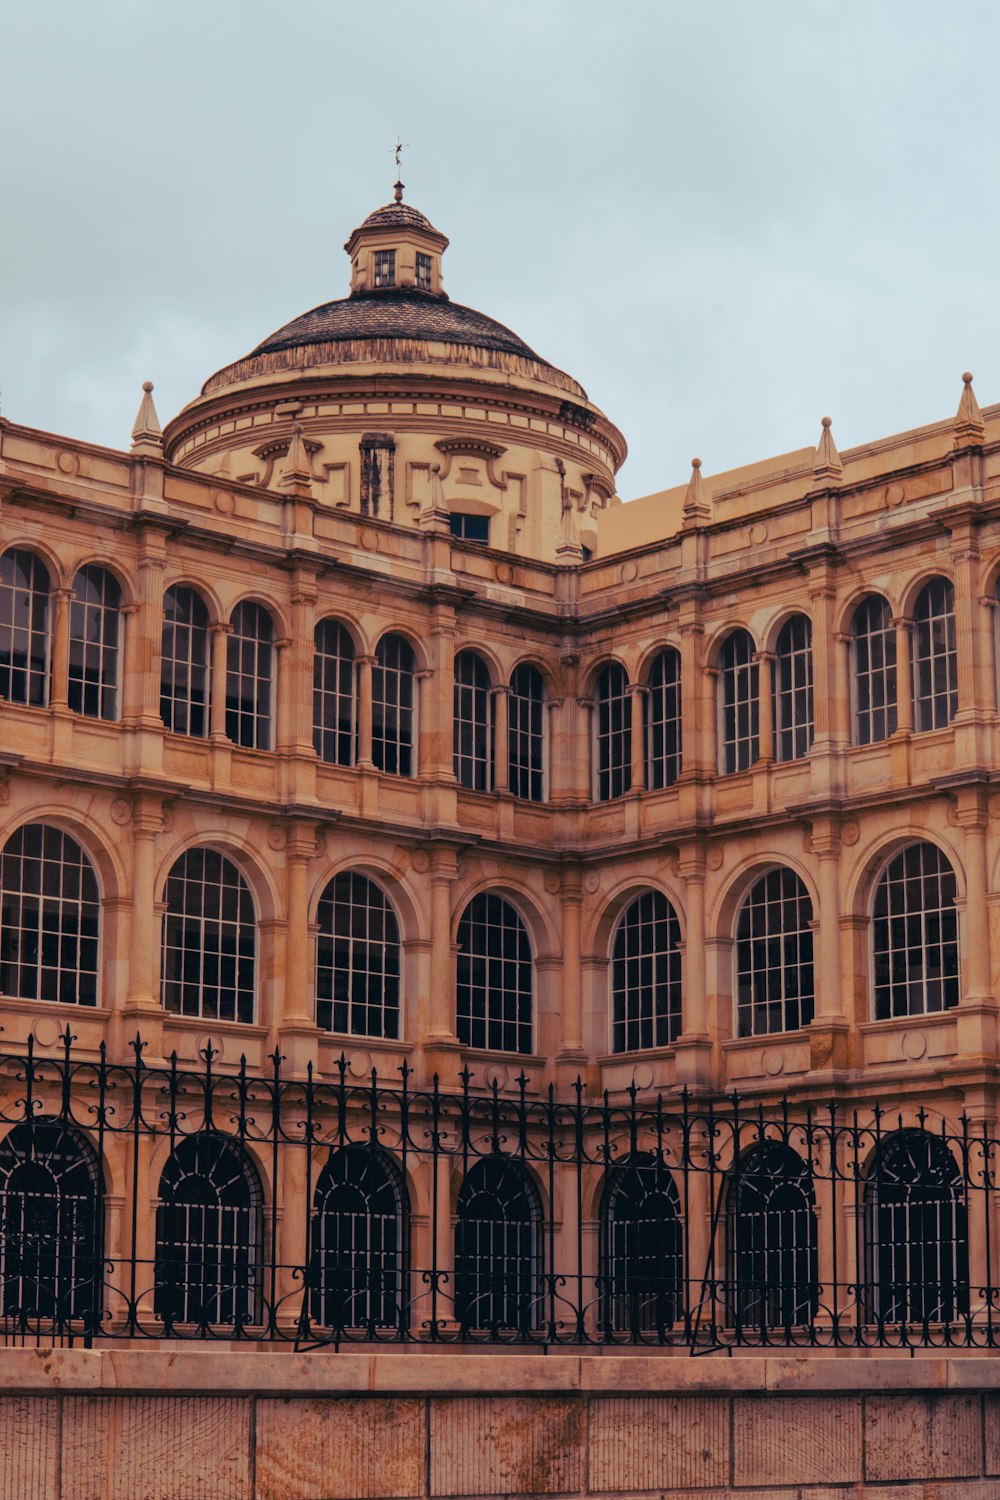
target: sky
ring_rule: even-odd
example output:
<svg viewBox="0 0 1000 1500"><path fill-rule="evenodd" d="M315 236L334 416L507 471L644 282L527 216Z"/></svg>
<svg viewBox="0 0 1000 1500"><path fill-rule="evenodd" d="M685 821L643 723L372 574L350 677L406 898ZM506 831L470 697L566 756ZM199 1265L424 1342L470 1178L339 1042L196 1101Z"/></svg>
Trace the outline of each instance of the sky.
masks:
<svg viewBox="0 0 1000 1500"><path fill-rule="evenodd" d="M406 197L452 240L443 265L449 295L508 324L546 360L570 372L625 434L631 453L618 478L623 499L685 482L695 453L709 474L817 442L824 413L842 449L952 415L968 368L982 405L1000 401L1000 196L995 189L1000 5L978 0L668 0L337 0L0 0L0 204L0 412L11 421L114 447L127 447L144 380L152 380L162 422L195 396L205 378L303 310L348 294L346 237L369 211L392 197L394 140L402 138Z"/></svg>

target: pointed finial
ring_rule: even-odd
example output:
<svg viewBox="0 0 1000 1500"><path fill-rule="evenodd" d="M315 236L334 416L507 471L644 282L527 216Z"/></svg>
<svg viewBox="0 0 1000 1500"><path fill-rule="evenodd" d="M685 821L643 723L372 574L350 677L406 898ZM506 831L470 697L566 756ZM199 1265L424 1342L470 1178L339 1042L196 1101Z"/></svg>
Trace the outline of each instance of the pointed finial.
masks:
<svg viewBox="0 0 1000 1500"><path fill-rule="evenodd" d="M707 523L711 518L711 507L709 499L704 490L701 474L702 460L696 457L691 460L692 472L684 499L682 512L683 522L686 526L694 526Z"/></svg>
<svg viewBox="0 0 1000 1500"><path fill-rule="evenodd" d="M143 396L132 432L131 453L144 456L161 457L163 453L163 435L152 397L154 386L152 382L146 381L142 384Z"/></svg>
<svg viewBox="0 0 1000 1500"><path fill-rule="evenodd" d="M985 436L985 427L981 411L973 389L973 375L969 372L965 372L962 377L963 381L963 390L954 425L954 448L961 448L982 443Z"/></svg>
<svg viewBox="0 0 1000 1500"><path fill-rule="evenodd" d="M405 145L398 136L394 148L394 154L396 170L396 181L394 185L394 201L400 204L403 200L403 193L404 185L401 179L401 153Z"/></svg>
<svg viewBox="0 0 1000 1500"><path fill-rule="evenodd" d="M297 421L293 424L293 432L280 484L281 490L302 498L310 498L312 493L311 484L312 476L307 453L304 445L302 424Z"/></svg>
<svg viewBox="0 0 1000 1500"><path fill-rule="evenodd" d="M821 419L821 436L815 452L813 469L814 483L821 485L839 484L843 477L843 464L832 436L832 419L826 416Z"/></svg>

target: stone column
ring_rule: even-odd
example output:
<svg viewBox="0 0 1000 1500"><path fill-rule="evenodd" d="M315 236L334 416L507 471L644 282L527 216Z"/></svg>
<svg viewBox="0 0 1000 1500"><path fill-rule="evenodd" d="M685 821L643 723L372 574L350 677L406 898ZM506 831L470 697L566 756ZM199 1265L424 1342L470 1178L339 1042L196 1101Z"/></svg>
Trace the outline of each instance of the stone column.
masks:
<svg viewBox="0 0 1000 1500"><path fill-rule="evenodd" d="M452 688L453 674L449 676L448 716L442 721L440 691L436 697L434 692L436 675L431 668L416 671L415 712L415 730L413 740L413 774L425 775L435 767L435 756L439 751L445 731L439 727L443 721L447 728L447 769L438 767L438 779L457 786L457 779L454 774L452 732L453 717Z"/></svg>
<svg viewBox="0 0 1000 1500"><path fill-rule="evenodd" d="M544 699L543 710L543 792L545 800L552 801L563 789L561 783L557 784L555 768L564 769L564 763L553 752L563 731L561 727L564 719L564 699L557 697Z"/></svg>
<svg viewBox="0 0 1000 1500"><path fill-rule="evenodd" d="M54 708L66 710L68 706L69 636L69 604L74 595L71 587L52 590L50 595L53 605L51 675L49 705Z"/></svg>
<svg viewBox="0 0 1000 1500"><path fill-rule="evenodd" d="M958 714L967 714L987 706L981 699L978 691L981 650L980 633L977 627L980 612L977 602L979 587L979 553L974 536L970 535L966 527L962 527L963 536L957 539L952 555L954 571L954 598L957 662Z"/></svg>
<svg viewBox="0 0 1000 1500"><path fill-rule="evenodd" d="M297 708L296 695L296 665L293 653L294 643L291 638L280 638L273 642L273 661L271 695L271 718L272 730L268 748L284 751L287 755L295 749Z"/></svg>
<svg viewBox="0 0 1000 1500"><path fill-rule="evenodd" d="M356 764L360 769L369 770L374 769L373 752L373 670L378 659L372 655L364 655L357 658L358 676L358 699L357 710L358 716L357 755Z"/></svg>
<svg viewBox="0 0 1000 1500"><path fill-rule="evenodd" d="M997 611L1000 601L996 596L984 595L979 598L979 618L983 640L979 660L980 685L979 690L980 699L988 711L1000 711L1000 663L997 652Z"/></svg>
<svg viewBox="0 0 1000 1500"><path fill-rule="evenodd" d="M775 726L773 669L775 658L773 653L757 652L753 659L758 665L758 762L762 764L772 764L775 759Z"/></svg>
<svg viewBox="0 0 1000 1500"><path fill-rule="evenodd" d="M853 742L854 734L850 671L852 638L849 634L837 633L834 637L834 700L831 718L831 733L835 741L844 747Z"/></svg>
<svg viewBox="0 0 1000 1500"><path fill-rule="evenodd" d="M430 874L431 898L430 992L428 1046L454 1045L456 1041L453 960L451 933L452 883L458 874L455 852L449 848L434 848L431 853Z"/></svg>
<svg viewBox="0 0 1000 1500"><path fill-rule="evenodd" d="M509 791L509 739L508 734L509 686L500 683L493 691L493 768L492 787L495 792L505 793Z"/></svg>
<svg viewBox="0 0 1000 1500"><path fill-rule="evenodd" d="M161 801L156 797L140 795L135 798L131 821L132 843L132 903L129 932L129 973L126 1010L130 1013L159 1009L158 970L160 938L155 895L156 852L155 840L163 825Z"/></svg>
<svg viewBox="0 0 1000 1500"><path fill-rule="evenodd" d="M578 697L576 701L580 719L578 739L578 749L581 753L578 763L580 769L577 776L578 791L586 801L596 800L597 788L597 772L594 737L593 717L595 706L595 699L588 697Z"/></svg>
<svg viewBox="0 0 1000 1500"><path fill-rule="evenodd" d="M691 620L681 626L681 749L682 775L692 776L702 766L711 772L716 770L717 754L706 754L706 746L703 742L703 727L707 733L712 720L705 717L704 693L699 691L702 681L702 649L704 628L700 620Z"/></svg>
<svg viewBox="0 0 1000 1500"><path fill-rule="evenodd" d="M561 873L562 977L562 1034L559 1057L573 1060L575 1071L580 1071L580 1060L583 1054L581 919L583 895L581 873L579 869L565 869Z"/></svg>
<svg viewBox="0 0 1000 1500"><path fill-rule="evenodd" d="M701 683L702 713L701 738L707 750L711 746L711 765L716 772L722 774L725 770L722 745L722 710L719 700L720 669L716 667L704 666Z"/></svg>
<svg viewBox="0 0 1000 1500"><path fill-rule="evenodd" d="M226 710L228 667L228 641L233 628L229 623L219 622L210 627L212 650L211 670L210 727L210 738L217 742L226 741Z"/></svg>
<svg viewBox="0 0 1000 1500"><path fill-rule="evenodd" d="M843 1019L843 1001L841 980L839 870L840 839L838 831L830 824L820 831L813 827L812 848L819 858L819 946L817 970L819 981L816 1009L816 1019Z"/></svg>
<svg viewBox="0 0 1000 1500"><path fill-rule="evenodd" d="M163 576L166 559L159 553L144 552L138 563L140 578L136 663L139 680L128 689L130 699L140 704L140 714L147 727L162 729L160 708L161 670L163 624ZM144 546L152 545L145 538Z"/></svg>
<svg viewBox="0 0 1000 1500"><path fill-rule="evenodd" d="M681 848L679 864L680 873L685 885L685 923L682 965L682 1003L681 1034L675 1046L678 1083L695 1089L708 1083L710 1072L712 1036L708 1007L705 936L705 890L706 868L704 852L699 844Z"/></svg>
<svg viewBox="0 0 1000 1500"><path fill-rule="evenodd" d="M646 744L644 714L644 706L647 690L637 682L629 685L631 705L631 791L636 792L646 788Z"/></svg>
<svg viewBox="0 0 1000 1500"><path fill-rule="evenodd" d="M140 646L141 616L139 606L135 604L122 605L120 612L122 621L121 664L118 689L119 719L126 727L133 728L142 717L144 685L140 662ZM159 693L159 673L157 673L157 689Z"/></svg>
<svg viewBox="0 0 1000 1500"><path fill-rule="evenodd" d="M300 581L293 591L291 599L293 630L292 644L284 688L290 700L291 744L298 753L309 754L314 752L313 724L313 666L315 650L315 611L316 595L311 577Z"/></svg>
<svg viewBox="0 0 1000 1500"><path fill-rule="evenodd" d="M993 963L991 949L987 839L989 821L988 786L972 771L966 784L957 787L957 820L965 835L965 859L966 895L961 950L964 957L961 1001L955 1014L957 1025L957 1051L966 1066L994 1066L998 1041L997 1005L993 990Z"/></svg>
<svg viewBox="0 0 1000 1500"><path fill-rule="evenodd" d="M913 687L911 650L913 621L904 617L896 617L891 621L896 633L897 725L896 734L909 734L913 729Z"/></svg>
<svg viewBox="0 0 1000 1500"><path fill-rule="evenodd" d="M833 633L832 608L835 591L828 584L818 584L809 591L812 608L812 644L814 744L820 749L824 748L836 737L837 687L835 672L836 637Z"/></svg>
<svg viewBox="0 0 1000 1500"><path fill-rule="evenodd" d="M309 930L309 865L316 852L316 826L311 821L297 820L289 826L286 848L286 895L287 917L286 952L283 990L281 995L280 1022L282 1027L313 1029L315 1021L312 980L314 947Z"/></svg>

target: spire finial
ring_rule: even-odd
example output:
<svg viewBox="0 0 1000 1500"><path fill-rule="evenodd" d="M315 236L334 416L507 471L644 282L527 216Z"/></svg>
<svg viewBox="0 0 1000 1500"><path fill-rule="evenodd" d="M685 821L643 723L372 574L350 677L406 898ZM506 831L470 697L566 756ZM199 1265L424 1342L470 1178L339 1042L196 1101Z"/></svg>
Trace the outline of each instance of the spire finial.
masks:
<svg viewBox="0 0 1000 1500"><path fill-rule="evenodd" d="M967 371L962 376L963 390L954 425L954 445L956 449L978 444L983 442L985 435L985 427L981 411L973 389L973 375Z"/></svg>
<svg viewBox="0 0 1000 1500"><path fill-rule="evenodd" d="M154 386L152 382L148 380L142 383L143 396L132 432L131 453L144 456L163 457L163 435L152 397Z"/></svg>
<svg viewBox="0 0 1000 1500"><path fill-rule="evenodd" d="M287 493L303 498L308 498L312 496L311 482L312 476L308 457L303 439L303 430L301 422L295 421L293 425L293 433L279 487Z"/></svg>
<svg viewBox="0 0 1000 1500"><path fill-rule="evenodd" d="M843 477L843 464L832 436L832 419L825 415L821 420L821 436L815 452L813 468L814 484L818 487L839 484Z"/></svg>
<svg viewBox="0 0 1000 1500"><path fill-rule="evenodd" d="M683 524L690 527L705 524L711 520L711 507L709 498L704 492L701 474L702 460L696 457L691 460L692 471L684 499L682 511Z"/></svg>
<svg viewBox="0 0 1000 1500"><path fill-rule="evenodd" d="M395 162L397 180L394 185L394 201L400 204L403 200L403 194L404 184L401 179L401 152L406 146L397 135L397 140L393 149Z"/></svg>

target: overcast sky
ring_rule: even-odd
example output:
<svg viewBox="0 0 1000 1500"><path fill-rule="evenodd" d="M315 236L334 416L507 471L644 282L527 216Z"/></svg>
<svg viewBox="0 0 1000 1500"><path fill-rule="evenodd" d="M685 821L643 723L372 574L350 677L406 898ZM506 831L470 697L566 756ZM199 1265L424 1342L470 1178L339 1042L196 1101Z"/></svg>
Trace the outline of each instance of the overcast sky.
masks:
<svg viewBox="0 0 1000 1500"><path fill-rule="evenodd" d="M346 237L366 213L391 197L393 139L402 132L406 194L452 241L443 266L449 294L506 322L544 358L572 373L625 433L631 452L618 484L625 499L684 481L696 452L709 473L815 442L827 411L841 448L953 414L968 367L982 405L1000 400L1000 196L995 189L1000 117L1000 5L916 0L299 0L0 0L0 191L0 403L11 420L112 446L127 446L143 379L153 379L162 421L195 395L204 379L304 309L347 294Z"/></svg>

